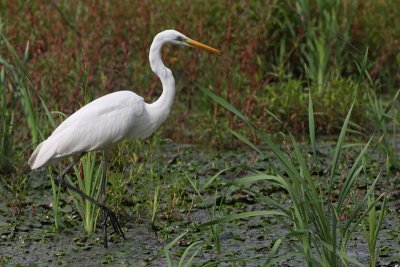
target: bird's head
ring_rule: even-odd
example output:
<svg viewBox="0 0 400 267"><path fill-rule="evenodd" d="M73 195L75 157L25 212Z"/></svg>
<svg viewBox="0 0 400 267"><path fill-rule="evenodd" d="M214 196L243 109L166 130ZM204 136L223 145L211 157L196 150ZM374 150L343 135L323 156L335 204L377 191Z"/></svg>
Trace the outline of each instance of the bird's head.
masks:
<svg viewBox="0 0 400 267"><path fill-rule="evenodd" d="M182 45L186 46L195 47L207 50L214 53L221 53L219 50L207 45L201 43L197 41L193 40L189 38L183 34L175 30L166 30L157 34L155 38L162 40L163 42L170 43L176 45Z"/></svg>

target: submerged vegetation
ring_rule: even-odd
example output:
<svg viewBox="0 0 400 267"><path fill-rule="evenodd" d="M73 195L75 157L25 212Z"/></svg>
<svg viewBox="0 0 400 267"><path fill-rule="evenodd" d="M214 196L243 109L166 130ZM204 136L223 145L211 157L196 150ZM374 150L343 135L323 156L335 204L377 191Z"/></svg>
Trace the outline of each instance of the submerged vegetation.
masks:
<svg viewBox="0 0 400 267"><path fill-rule="evenodd" d="M291 266L338 266L399 264L399 215L391 211L398 209L399 169L398 100L400 79L399 36L400 1L324 1L320 0L272 1L80 1L0 1L0 264L68 264L80 260L93 260L98 264L180 266L271 266L285 262ZM220 57L211 57L199 51L165 47L163 57L166 65L172 69L177 82L177 94L172 114L160 131L148 140L121 144L113 151L108 174L107 203L119 216L129 239L124 243L112 236L115 247L103 253L96 227L99 211L88 202L56 185L53 179L59 170L57 166L31 173L26 163L34 147L50 134L56 125L81 106L102 95L117 90L133 90L150 102L158 97L161 87L148 66L148 49L154 35L167 28L173 28L216 47L225 53ZM98 197L102 170L98 152L89 154L68 178L90 196ZM42 259L18 258L17 253L36 250L43 254L45 249L53 251ZM86 250L91 250L93 256L85 257Z"/></svg>

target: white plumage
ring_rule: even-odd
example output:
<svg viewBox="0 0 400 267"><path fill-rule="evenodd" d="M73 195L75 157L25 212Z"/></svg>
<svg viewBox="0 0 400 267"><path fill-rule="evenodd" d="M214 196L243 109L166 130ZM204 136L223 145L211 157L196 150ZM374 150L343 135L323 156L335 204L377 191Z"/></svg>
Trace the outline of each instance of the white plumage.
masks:
<svg viewBox="0 0 400 267"><path fill-rule="evenodd" d="M171 109L175 94L175 82L171 70L164 66L160 55L162 46L166 43L194 46L202 48L214 52L220 52L215 49L190 39L184 35L174 30L167 30L156 35L150 48L149 59L152 71L161 79L163 87L163 93L157 101L151 104L145 103L142 97L130 91L120 91L106 95L95 100L86 105L73 114L57 127L49 138L38 145L28 161L29 166L33 169L39 168L75 154L81 152L97 150L107 150L125 138L140 139L145 138L152 134L166 119Z"/></svg>
<svg viewBox="0 0 400 267"><path fill-rule="evenodd" d="M60 124L47 139L38 145L28 161L29 166L33 169L39 168L75 154L79 154L68 167L64 169L55 181L101 208L103 213L104 246L107 247L107 219L110 218L115 231L125 239L122 229L115 214L105 206L106 194L106 174L108 159L108 150L121 141L128 138L135 139L141 139L150 136L166 119L172 107L175 95L175 82L171 70L165 67L161 59L161 48L166 43L178 45L194 46L218 53L218 50L195 41L174 30L167 30L156 35L150 47L149 59L152 71L158 76L162 83L163 91L158 100L150 104L145 103L142 97L130 91L121 91L109 94L94 100L77 111ZM64 179L65 174L73 167L87 151L104 150L104 168L99 199L96 200L87 195Z"/></svg>
<svg viewBox="0 0 400 267"><path fill-rule="evenodd" d="M143 138L149 136L143 123L148 115L143 98L130 91L120 91L103 96L86 105L73 114L57 127L50 137L39 145L33 153L28 163L33 170L53 162L84 151L90 151L110 148L122 140L128 138L130 135L139 138Z"/></svg>

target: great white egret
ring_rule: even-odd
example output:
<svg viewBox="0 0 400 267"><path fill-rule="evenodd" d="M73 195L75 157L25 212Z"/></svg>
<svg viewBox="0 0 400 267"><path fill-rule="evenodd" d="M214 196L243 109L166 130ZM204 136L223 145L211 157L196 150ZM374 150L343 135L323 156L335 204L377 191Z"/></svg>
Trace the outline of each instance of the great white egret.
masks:
<svg viewBox="0 0 400 267"><path fill-rule="evenodd" d="M191 46L201 48L214 53L221 53L216 49L193 40L174 30L166 30L156 35L150 47L149 58L151 68L161 81L163 89L162 93L158 100L150 104L144 102L142 97L130 91L119 91L101 97L82 107L60 124L46 140L39 144L31 156L28 163L32 170L58 161L76 154L79 155L61 173L55 180L60 184L100 207L103 213L103 222L104 246L107 247L107 234L106 229L107 221L109 217L116 233L125 238L116 216L105 204L106 174L109 152L113 146L125 139L142 139L151 135L166 119L171 109L175 95L175 81L171 71L163 63L161 57L161 49L164 44L168 44ZM64 179L65 174L83 157L87 151L104 150L104 167L99 200L94 199L84 193Z"/></svg>

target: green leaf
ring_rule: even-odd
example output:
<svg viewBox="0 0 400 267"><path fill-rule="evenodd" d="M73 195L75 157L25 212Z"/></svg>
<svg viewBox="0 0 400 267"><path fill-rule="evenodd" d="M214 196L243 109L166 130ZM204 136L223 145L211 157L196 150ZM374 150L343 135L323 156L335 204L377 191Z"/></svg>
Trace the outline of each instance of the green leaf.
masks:
<svg viewBox="0 0 400 267"><path fill-rule="evenodd" d="M174 245L188 233L189 232L185 231L170 242L167 244L162 248L152 257L151 257L149 261L152 261L164 253L165 253L171 249Z"/></svg>
<svg viewBox="0 0 400 267"><path fill-rule="evenodd" d="M310 90L309 97L309 106L308 110L309 128L309 132L311 145L313 153L313 160L315 166L317 164L316 147L315 128L314 113L312 99L311 95L311 91Z"/></svg>
<svg viewBox="0 0 400 267"><path fill-rule="evenodd" d="M348 112L345 120L340 133L335 149L331 170L329 181L328 195L329 194L330 196L333 187L334 179L337 169L339 161L339 159L344 141L347 129L347 128L354 105L354 100Z"/></svg>
<svg viewBox="0 0 400 267"><path fill-rule="evenodd" d="M209 226L228 222L252 217L261 216L287 216L283 213L278 211L271 211L264 210L260 211L255 211L245 212L237 214L233 214L222 217L199 225L198 224L197 228L203 228Z"/></svg>

